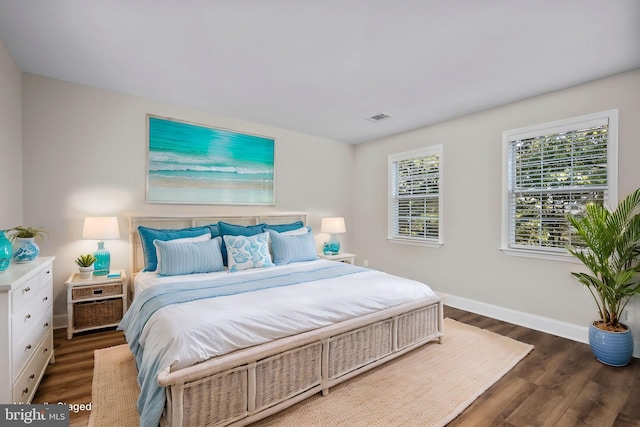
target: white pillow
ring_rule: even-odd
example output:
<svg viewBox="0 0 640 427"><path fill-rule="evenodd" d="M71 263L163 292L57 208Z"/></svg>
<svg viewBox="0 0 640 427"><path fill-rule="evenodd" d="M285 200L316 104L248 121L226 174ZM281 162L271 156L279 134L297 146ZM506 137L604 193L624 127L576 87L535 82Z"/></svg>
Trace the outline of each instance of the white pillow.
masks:
<svg viewBox="0 0 640 427"><path fill-rule="evenodd" d="M296 235L305 234L309 232L309 228L307 227L302 227L300 228L278 233L281 235Z"/></svg>
<svg viewBox="0 0 640 427"><path fill-rule="evenodd" d="M210 231L208 233L193 237L179 238L166 241L169 242L178 243L193 242L200 242L204 241L211 240L212 237ZM161 268L161 254L158 250L155 244L156 240L153 241L155 247L157 259L157 267L156 272L159 272Z"/></svg>
<svg viewBox="0 0 640 427"><path fill-rule="evenodd" d="M223 237L227 250L228 272L235 272L247 269L254 268L270 267L274 265L269 252L269 233L266 232L249 236L236 235L238 236L224 235Z"/></svg>

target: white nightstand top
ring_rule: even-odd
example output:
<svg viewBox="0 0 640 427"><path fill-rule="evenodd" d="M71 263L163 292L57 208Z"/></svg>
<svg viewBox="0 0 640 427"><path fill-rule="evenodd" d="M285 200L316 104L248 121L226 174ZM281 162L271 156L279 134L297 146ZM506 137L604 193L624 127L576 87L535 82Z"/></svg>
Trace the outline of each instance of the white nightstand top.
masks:
<svg viewBox="0 0 640 427"><path fill-rule="evenodd" d="M93 276L89 279L81 279L78 272L72 273L69 278L65 283L67 286L67 288L79 286L87 286L95 284L98 285L102 284L117 283L122 282L127 284L127 278L125 270L111 270L111 273L116 273L120 272L120 277L108 278L107 279L107 275Z"/></svg>
<svg viewBox="0 0 640 427"><path fill-rule="evenodd" d="M320 258L335 261L339 261L348 262L352 264L354 264L356 255L354 254L342 252L334 255L326 255L322 253L318 254Z"/></svg>

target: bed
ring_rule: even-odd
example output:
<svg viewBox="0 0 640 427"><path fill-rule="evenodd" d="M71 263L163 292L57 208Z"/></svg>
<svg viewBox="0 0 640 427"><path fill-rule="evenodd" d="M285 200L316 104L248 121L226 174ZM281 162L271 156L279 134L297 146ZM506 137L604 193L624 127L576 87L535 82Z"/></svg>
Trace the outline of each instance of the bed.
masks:
<svg viewBox="0 0 640 427"><path fill-rule="evenodd" d="M266 417L317 393L328 394L331 387L431 341L441 342L443 335L443 300L426 285L380 272L333 261L319 260L309 252L310 236L306 213L274 213L254 216L214 216L168 217L129 215L133 300L122 324L140 372L138 380L143 389L138 406L141 413L141 425L157 425L156 415L163 426L242 426ZM137 230L196 230L213 224L240 230L240 237L208 239L204 244L195 236L183 238L188 244L179 243L170 237L154 240L157 254L163 257L148 271L149 238ZM228 265L221 271L184 273L184 269L201 268L175 263L172 250L185 247L216 247L227 241L226 254ZM259 243L265 233L269 239L269 258L278 265L257 265L262 268L239 267L235 241ZM295 254L307 252L305 256L284 254L280 242L306 242ZM182 297L184 302L146 311L157 299ZM255 230L262 227L263 231L242 237L242 229Z"/></svg>

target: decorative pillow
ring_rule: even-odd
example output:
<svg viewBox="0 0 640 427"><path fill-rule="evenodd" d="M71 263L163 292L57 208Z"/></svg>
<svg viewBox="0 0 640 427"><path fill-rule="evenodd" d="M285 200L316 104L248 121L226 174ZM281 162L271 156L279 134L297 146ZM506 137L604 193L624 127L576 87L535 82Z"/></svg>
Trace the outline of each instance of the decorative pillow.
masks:
<svg viewBox="0 0 640 427"><path fill-rule="evenodd" d="M215 271L222 271L224 268L222 260L221 247L221 237L198 242L172 241L167 241L155 240L154 243L161 261L158 268L158 275L163 276L167 276L214 272Z"/></svg>
<svg viewBox="0 0 640 427"><path fill-rule="evenodd" d="M167 241L172 243L189 242L199 242L211 240L211 233L207 233L199 236L193 237L174 239ZM157 261L157 267L156 271L160 271L162 262L161 255L161 251L157 251L157 247L155 244L156 241L154 239L154 246L156 251Z"/></svg>
<svg viewBox="0 0 640 427"><path fill-rule="evenodd" d="M218 224L211 224L207 226L210 228L212 237L213 238L220 236L221 236L220 230Z"/></svg>
<svg viewBox="0 0 640 427"><path fill-rule="evenodd" d="M264 226L265 230L269 230L268 229L276 231L280 233L293 230L299 229L303 227L304 227L304 223L301 221L296 221L296 222L285 224L268 224Z"/></svg>
<svg viewBox="0 0 640 427"><path fill-rule="evenodd" d="M273 254L273 260L276 265L281 265L296 262L316 260L319 258L316 252L315 240L313 234L308 232L301 234L294 234L288 235L269 230L270 236L272 240L271 247Z"/></svg>
<svg viewBox="0 0 640 427"><path fill-rule="evenodd" d="M296 235L303 234L311 232L311 227L309 226L306 226L292 230L281 232L279 233L282 235Z"/></svg>
<svg viewBox="0 0 640 427"><path fill-rule="evenodd" d="M266 224L261 224L248 226L244 226L227 223L221 221L218 224L219 232L222 237L229 235L234 236L242 235L240 236L250 236L265 232L264 228ZM222 252L224 264L226 267L228 264L226 242L223 238L222 247Z"/></svg>
<svg viewBox="0 0 640 427"><path fill-rule="evenodd" d="M155 271L157 268L157 259L156 250L153 242L156 240L166 241L181 238L200 236L208 232L211 233L211 228L207 226L178 229L156 229L142 226L138 226L138 231L141 241L145 262L145 267L142 271Z"/></svg>
<svg viewBox="0 0 640 427"><path fill-rule="evenodd" d="M253 268L270 267L274 265L268 250L269 235L268 231L263 233L250 236L236 235L238 236L226 235L223 236L228 252L228 271L233 272Z"/></svg>

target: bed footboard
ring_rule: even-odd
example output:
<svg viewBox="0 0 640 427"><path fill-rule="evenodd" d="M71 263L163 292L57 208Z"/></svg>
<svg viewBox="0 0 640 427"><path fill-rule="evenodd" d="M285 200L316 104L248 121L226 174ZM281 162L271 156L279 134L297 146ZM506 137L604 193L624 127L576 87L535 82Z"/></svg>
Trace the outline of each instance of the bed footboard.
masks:
<svg viewBox="0 0 640 427"><path fill-rule="evenodd" d="M286 408L316 393L328 394L330 387L386 362L430 341L439 340L443 335L443 298L434 297L403 305L283 339L231 353L172 373L164 373L159 376L160 385L166 387L167 401L161 424L170 427L239 426L249 424Z"/></svg>

